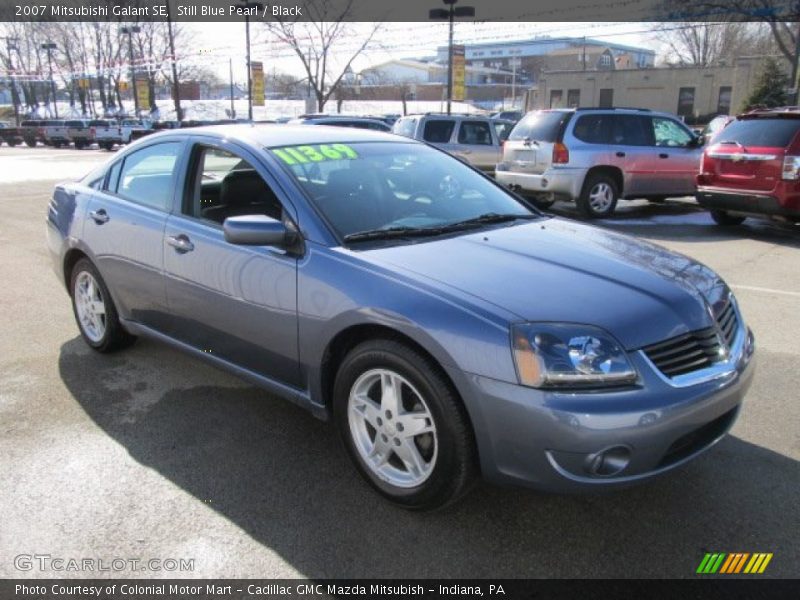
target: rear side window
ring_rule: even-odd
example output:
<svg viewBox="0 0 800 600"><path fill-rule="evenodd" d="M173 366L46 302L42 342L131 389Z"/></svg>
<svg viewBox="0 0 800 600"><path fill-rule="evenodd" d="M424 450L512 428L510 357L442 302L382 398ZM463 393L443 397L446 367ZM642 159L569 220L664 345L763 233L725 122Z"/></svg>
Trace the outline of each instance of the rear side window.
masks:
<svg viewBox="0 0 800 600"><path fill-rule="evenodd" d="M735 142L745 146L787 147L800 129L800 119L780 119L755 118L736 120L721 131L715 139L713 143L730 142Z"/></svg>
<svg viewBox="0 0 800 600"><path fill-rule="evenodd" d="M514 128L509 136L509 140L520 140L529 139L546 142L555 142L562 126L570 117L572 113L557 111L536 111L525 116Z"/></svg>
<svg viewBox="0 0 800 600"><path fill-rule="evenodd" d="M489 124L481 121L462 121L458 135L458 143L462 144L479 145L492 145L492 139Z"/></svg>
<svg viewBox="0 0 800 600"><path fill-rule="evenodd" d="M589 143L601 144L608 143L611 139L611 123L612 115L602 114L580 116L576 122L573 131L573 135L580 140Z"/></svg>
<svg viewBox="0 0 800 600"><path fill-rule="evenodd" d="M452 120L440 120L430 120L425 123L423 135L423 139L428 142L437 143L448 143L450 140L456 123Z"/></svg>

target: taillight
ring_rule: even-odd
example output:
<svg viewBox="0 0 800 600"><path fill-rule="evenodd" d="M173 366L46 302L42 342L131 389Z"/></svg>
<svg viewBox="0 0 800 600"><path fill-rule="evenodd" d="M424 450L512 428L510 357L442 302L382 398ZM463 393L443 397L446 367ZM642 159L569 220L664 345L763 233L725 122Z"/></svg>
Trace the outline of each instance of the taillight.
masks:
<svg viewBox="0 0 800 600"><path fill-rule="evenodd" d="M795 180L800 179L800 156L786 156L784 159L782 171L782 180Z"/></svg>
<svg viewBox="0 0 800 600"><path fill-rule="evenodd" d="M553 145L552 162L554 164L567 164L569 161L569 152L566 146L562 142L558 142Z"/></svg>

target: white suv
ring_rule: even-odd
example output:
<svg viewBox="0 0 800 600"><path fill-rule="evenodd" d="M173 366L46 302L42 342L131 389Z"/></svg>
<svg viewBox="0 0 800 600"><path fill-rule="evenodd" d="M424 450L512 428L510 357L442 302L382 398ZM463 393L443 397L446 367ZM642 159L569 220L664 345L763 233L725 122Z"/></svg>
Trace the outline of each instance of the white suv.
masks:
<svg viewBox="0 0 800 600"><path fill-rule="evenodd" d="M693 195L702 152L700 140L681 122L671 114L653 112L645 109L599 108L537 110L527 114L514 128L505 144L502 159L496 168L496 179L521 194L530 197L538 206L545 207L560 199L576 202L579 209L586 217L602 217L612 214L619 199L643 198L658 202L667 198Z"/></svg>

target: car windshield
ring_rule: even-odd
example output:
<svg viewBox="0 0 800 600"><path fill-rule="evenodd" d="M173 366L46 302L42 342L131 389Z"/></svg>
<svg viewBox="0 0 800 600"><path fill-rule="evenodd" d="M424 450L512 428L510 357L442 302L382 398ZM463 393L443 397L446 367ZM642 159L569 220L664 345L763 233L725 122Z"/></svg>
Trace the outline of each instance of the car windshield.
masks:
<svg viewBox="0 0 800 600"><path fill-rule="evenodd" d="M435 235L456 230L462 225L467 229L495 222L508 222L540 216L517 199L465 164L438 150L419 144L384 142L363 142L289 146L269 149L285 166L337 233L346 240Z"/></svg>
<svg viewBox="0 0 800 600"><path fill-rule="evenodd" d="M749 118L736 120L721 131L714 140L715 144L725 143L732 144L739 144L743 146L780 147L787 147L800 128L800 118Z"/></svg>

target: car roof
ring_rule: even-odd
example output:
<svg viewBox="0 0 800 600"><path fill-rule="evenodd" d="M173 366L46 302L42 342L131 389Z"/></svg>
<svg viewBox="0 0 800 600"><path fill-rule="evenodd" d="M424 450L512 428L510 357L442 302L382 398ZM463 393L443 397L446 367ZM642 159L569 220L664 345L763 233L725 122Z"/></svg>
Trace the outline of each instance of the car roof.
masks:
<svg viewBox="0 0 800 600"><path fill-rule="evenodd" d="M321 144L351 142L378 142L417 143L412 140L386 132L356 128L310 127L306 125L280 124L251 124L247 123L196 127L197 128L168 130L147 137L148 140L171 137L198 136L208 136L243 142L260 147L275 147L308 144Z"/></svg>

